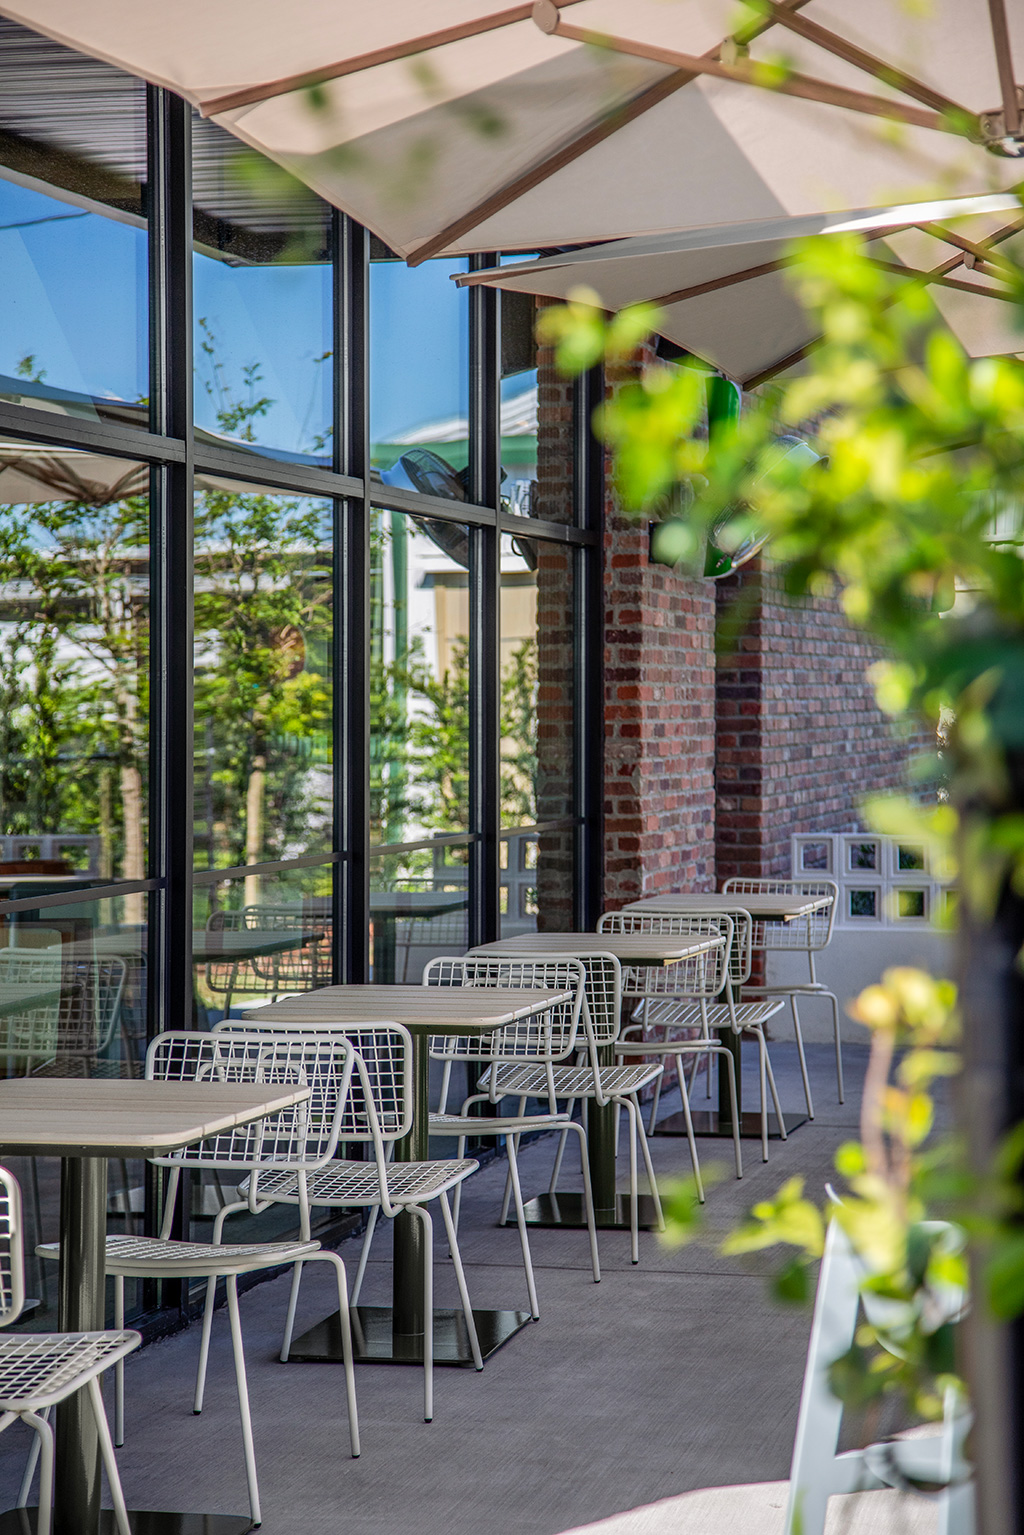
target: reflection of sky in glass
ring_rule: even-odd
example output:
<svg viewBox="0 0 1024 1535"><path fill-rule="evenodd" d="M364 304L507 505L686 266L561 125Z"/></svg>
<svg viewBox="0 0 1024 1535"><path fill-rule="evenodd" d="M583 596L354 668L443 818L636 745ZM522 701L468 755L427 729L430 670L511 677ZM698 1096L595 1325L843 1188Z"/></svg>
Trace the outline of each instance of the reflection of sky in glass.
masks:
<svg viewBox="0 0 1024 1535"><path fill-rule="evenodd" d="M134 402L148 394L146 231L0 179L0 374L15 375L20 361L30 355L46 386Z"/></svg>
<svg viewBox="0 0 1024 1535"><path fill-rule="evenodd" d="M451 281L451 273L466 270L466 261L438 261L410 269L400 262L373 262L370 271L370 433L372 443L392 441L421 427L468 416L468 295Z"/></svg>
<svg viewBox="0 0 1024 1535"><path fill-rule="evenodd" d="M195 411L197 426L239 438L248 429L254 442L271 449L330 458L331 359L330 351L331 275L327 265L233 266L197 253L194 259L195 367ZM264 399L270 402L264 414L250 418L248 426L222 426L217 411ZM204 351L204 344L213 346L213 356Z"/></svg>

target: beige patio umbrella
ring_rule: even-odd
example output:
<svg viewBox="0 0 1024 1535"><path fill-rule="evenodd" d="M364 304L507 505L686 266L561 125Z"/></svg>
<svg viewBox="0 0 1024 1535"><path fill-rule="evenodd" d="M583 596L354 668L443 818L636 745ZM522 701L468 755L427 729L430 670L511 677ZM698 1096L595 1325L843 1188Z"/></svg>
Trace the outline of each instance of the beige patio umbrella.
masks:
<svg viewBox="0 0 1024 1535"><path fill-rule="evenodd" d="M887 0L789 0L737 6L734 0L563 0L497 7L492 0L291 0L286 8L267 0L150 0L0 0L0 13L178 91L242 139L293 171L324 197L355 215L408 259L483 249L526 250L712 224L905 201L940 189L950 196L1004 189L1022 177L1013 155L1024 148L1012 59L1024 57L1024 6L1006 13L1003 0L934 0L927 13Z"/></svg>
<svg viewBox="0 0 1024 1535"><path fill-rule="evenodd" d="M785 270L792 241L805 236L859 233L868 239L873 259L890 269L925 275L939 312L971 357L1024 351L1017 309L1000 278L1000 251L1024 252L1024 210L1017 198L1003 194L973 199L939 201L825 216L778 218L612 242L537 261L459 277L457 281L563 299L580 287L592 289L603 306L614 310L639 301L656 302L663 312L660 333L748 388L797 363L815 342L814 325L789 286Z"/></svg>

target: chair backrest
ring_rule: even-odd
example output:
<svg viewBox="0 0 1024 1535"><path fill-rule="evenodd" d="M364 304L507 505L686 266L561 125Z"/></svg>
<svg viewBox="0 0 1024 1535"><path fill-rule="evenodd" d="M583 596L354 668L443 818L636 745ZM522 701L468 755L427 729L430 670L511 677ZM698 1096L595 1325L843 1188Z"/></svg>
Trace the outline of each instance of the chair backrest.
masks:
<svg viewBox="0 0 1024 1535"><path fill-rule="evenodd" d="M22 1203L20 1185L8 1169L0 1166L0 1327L6 1326L17 1320L24 1306L25 1298Z"/></svg>
<svg viewBox="0 0 1024 1535"><path fill-rule="evenodd" d="M0 1021L0 1052L36 1063L72 1061L90 1063L109 1042L118 1018L125 984L126 964L119 957L64 957L59 950L45 951L19 947L0 950L0 983L52 985L60 987L59 1000L12 1014Z"/></svg>
<svg viewBox="0 0 1024 1535"><path fill-rule="evenodd" d="M623 975L623 996L630 998L684 997L709 998L717 996L731 979L731 957L734 939L734 917L724 913L662 913L617 911L603 914L598 925L598 931L608 933L642 933L719 940L703 951L668 965L626 966Z"/></svg>
<svg viewBox="0 0 1024 1535"><path fill-rule="evenodd" d="M253 904L242 908L240 926L247 929L306 933L313 935L305 945L274 954L254 957L250 963L253 976L265 984L258 989L275 992L290 989L313 989L331 982L331 944L333 925L330 916L308 912L299 905L269 904ZM251 991L257 989L248 983L244 989Z"/></svg>
<svg viewBox="0 0 1024 1535"><path fill-rule="evenodd" d="M733 877L725 881L722 893L740 899L745 895L757 894L820 898L829 897L829 904L821 909L790 921L755 919L753 941L754 949L785 950L812 953L821 951L830 943L838 909L839 886L833 881L825 879L803 880Z"/></svg>
<svg viewBox="0 0 1024 1535"><path fill-rule="evenodd" d="M269 1031L232 1029L221 1032L166 1032L152 1041L147 1052L145 1073L148 1080L190 1082L295 1084L309 1087L309 1099L293 1107L151 1160L159 1165L243 1169L251 1171L286 1166L307 1171L320 1167L334 1155L348 1116L350 1086L354 1071L354 1053L345 1035L335 1032L273 1034Z"/></svg>
<svg viewBox="0 0 1024 1535"><path fill-rule="evenodd" d="M483 987L570 992L572 999L483 1035L432 1036L429 1053L436 1059L495 1063L528 1060L547 1062L563 1061L575 1051L587 976L579 960L568 958L480 956L460 958L440 957L430 961L424 969L423 986Z"/></svg>

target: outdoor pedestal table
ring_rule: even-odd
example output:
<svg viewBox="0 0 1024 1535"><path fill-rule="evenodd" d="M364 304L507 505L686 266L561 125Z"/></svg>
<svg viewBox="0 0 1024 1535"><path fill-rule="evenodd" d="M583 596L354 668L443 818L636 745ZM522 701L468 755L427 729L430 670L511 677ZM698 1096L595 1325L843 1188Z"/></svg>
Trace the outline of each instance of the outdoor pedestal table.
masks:
<svg viewBox="0 0 1024 1535"><path fill-rule="evenodd" d="M746 913L754 920L785 922L798 920L831 905L831 896L820 896L758 892L742 893L712 893L681 893L649 898L626 905L624 911L655 915L698 914L737 911ZM719 1070L719 1106L717 1112L692 1110L693 1131L696 1135L732 1139L733 1129L727 1077ZM742 1036L729 1029L722 1031L723 1041L733 1053L741 1138L761 1139L761 1119L758 1113L744 1113L742 1107ZM661 1119L651 1133L668 1136L686 1136L687 1128L682 1112ZM807 1122L807 1115L784 1113L787 1134ZM769 1138L778 1138L778 1127L769 1130Z"/></svg>
<svg viewBox="0 0 1024 1535"><path fill-rule="evenodd" d="M161 1155L234 1127L280 1111L308 1097L308 1088L254 1084L189 1083L99 1079L25 1078L0 1081L0 1155L56 1156L62 1158L58 1330L95 1332L105 1327L105 1259L107 1159ZM96 1535L113 1529L111 1516L100 1511L100 1459L94 1422L82 1391L57 1408L56 1433L54 1535ZM248 1516L133 1512L133 1529L140 1535L241 1535L252 1527ZM0 1515L0 1535L24 1535L28 1528L23 1510Z"/></svg>
<svg viewBox="0 0 1024 1535"><path fill-rule="evenodd" d="M695 955L721 947L722 938L638 933L526 933L479 946L470 952L482 955L569 955L585 961L589 955L612 954L624 965L669 967ZM615 1133L616 1105L600 1106L592 1098L587 1103L587 1136L596 1225L604 1229L630 1229L629 1197L616 1193ZM570 1192L538 1195L526 1204L526 1222L539 1226L584 1227L586 1223L582 1194ZM652 1228L657 1220L652 1197L641 1194L639 1201L639 1225ZM601 1064L612 1066L615 1046L601 1047Z"/></svg>
<svg viewBox="0 0 1024 1535"><path fill-rule="evenodd" d="M429 1036L484 1034L572 999L570 993L552 990L479 987L437 987L352 984L322 988L253 1010L249 1016L253 1027L292 1028L341 1028L374 1021L401 1023L413 1036L413 1122L409 1135L395 1145L397 1160L423 1161L429 1158ZM391 1308L356 1305L351 1314L356 1359L368 1362L422 1363L424 1320L422 1304L424 1264L433 1260L425 1248L422 1226L413 1214L401 1210L394 1219L394 1249ZM462 1310L434 1309L434 1364L471 1366L473 1362ZM481 1352L487 1358L530 1321L529 1311L473 1310ZM341 1361L340 1325L336 1313L292 1343L291 1360Z"/></svg>

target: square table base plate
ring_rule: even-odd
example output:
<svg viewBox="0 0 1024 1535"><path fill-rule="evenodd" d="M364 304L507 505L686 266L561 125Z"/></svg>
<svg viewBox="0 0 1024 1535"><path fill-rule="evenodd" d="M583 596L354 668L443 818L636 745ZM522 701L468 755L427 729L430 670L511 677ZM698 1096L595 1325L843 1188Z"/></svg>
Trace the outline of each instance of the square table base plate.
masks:
<svg viewBox="0 0 1024 1535"><path fill-rule="evenodd" d="M524 1208L526 1223L537 1227L585 1229L587 1224L582 1193L570 1191L553 1194L546 1193L536 1196L525 1203ZM617 1194L614 1209L595 1209L595 1225L598 1229L631 1230L629 1194ZM653 1199L650 1195L640 1194L638 1202L638 1224L640 1229L657 1229L656 1213ZM515 1226L515 1217L513 1212L505 1222L505 1226Z"/></svg>
<svg viewBox="0 0 1024 1535"><path fill-rule="evenodd" d="M129 1510L129 1521L134 1535L246 1535L256 1528L249 1515L210 1514L163 1511L141 1511ZM14 1509L0 1515L0 1535L35 1535L37 1510L33 1508ZM101 1514L97 1535L118 1535L112 1510L104 1509ZM55 1535L60 1535L59 1526L55 1524Z"/></svg>
<svg viewBox="0 0 1024 1535"><path fill-rule="evenodd" d="M352 1327L355 1361L361 1363L423 1364L422 1335L393 1334L391 1308L358 1305L352 1309ZM433 1332L434 1364L440 1366L474 1367L465 1320L461 1309L435 1309ZM335 1313L293 1341L289 1362L342 1362L340 1316ZM532 1320L526 1311L474 1309L473 1313L482 1357L486 1360Z"/></svg>
<svg viewBox="0 0 1024 1535"><path fill-rule="evenodd" d="M732 1139L733 1134L731 1121L722 1119L718 1112L693 1110L691 1114L695 1136ZM655 1136L686 1136L685 1118L680 1111L658 1121L653 1132ZM761 1118L758 1112L740 1112L740 1139L761 1140ZM807 1114L782 1113L787 1135L807 1121ZM768 1113L768 1139L781 1139L773 1112Z"/></svg>

